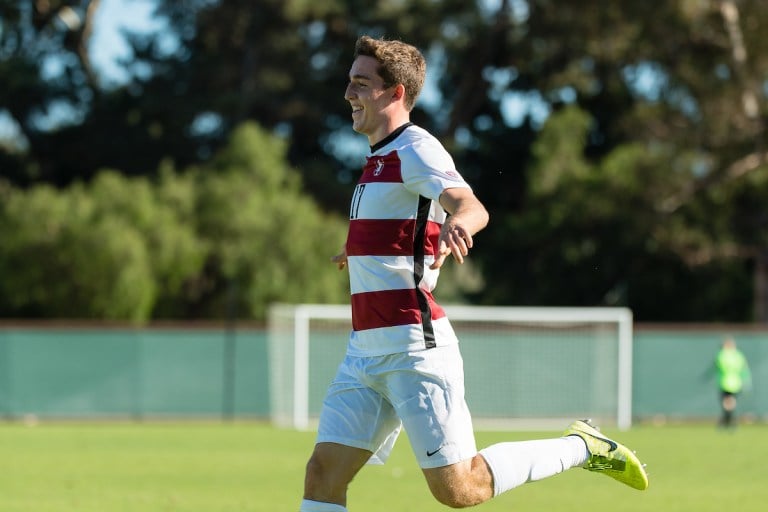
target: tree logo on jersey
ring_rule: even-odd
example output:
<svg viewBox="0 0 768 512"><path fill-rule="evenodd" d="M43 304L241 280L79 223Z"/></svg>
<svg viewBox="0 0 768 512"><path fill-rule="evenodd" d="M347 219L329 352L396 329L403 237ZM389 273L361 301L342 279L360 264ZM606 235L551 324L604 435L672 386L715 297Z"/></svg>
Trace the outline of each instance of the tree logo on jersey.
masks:
<svg viewBox="0 0 768 512"><path fill-rule="evenodd" d="M373 173L374 176L380 176L383 170L384 166L384 160L382 159L378 159L376 163L376 166Z"/></svg>

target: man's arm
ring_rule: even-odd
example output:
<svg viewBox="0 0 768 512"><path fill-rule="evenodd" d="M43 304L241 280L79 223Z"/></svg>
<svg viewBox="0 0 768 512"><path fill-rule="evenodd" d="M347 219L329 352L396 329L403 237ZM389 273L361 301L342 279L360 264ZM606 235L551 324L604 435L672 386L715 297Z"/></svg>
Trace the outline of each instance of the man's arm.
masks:
<svg viewBox="0 0 768 512"><path fill-rule="evenodd" d="M450 215L442 226L438 241L439 250L434 263L429 267L436 270L442 266L446 257L451 253L458 263L463 263L465 257L473 246L473 236L487 225L489 218L488 211L469 188L448 188L443 191L439 199L440 204Z"/></svg>

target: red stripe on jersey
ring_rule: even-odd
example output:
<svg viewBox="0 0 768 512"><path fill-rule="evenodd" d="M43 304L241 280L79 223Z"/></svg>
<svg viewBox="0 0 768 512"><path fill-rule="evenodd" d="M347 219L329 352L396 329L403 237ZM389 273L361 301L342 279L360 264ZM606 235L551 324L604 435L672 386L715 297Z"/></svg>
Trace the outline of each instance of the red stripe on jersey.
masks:
<svg viewBox="0 0 768 512"><path fill-rule="evenodd" d="M361 177L358 183L362 184L366 183L377 182L402 183L401 167L401 163L396 151L394 151L386 155L368 157Z"/></svg>
<svg viewBox="0 0 768 512"><path fill-rule="evenodd" d="M415 289L396 289L353 294L351 298L353 325L353 329L357 331L402 325L421 324L422 318ZM430 307L432 321L446 316L444 310L436 304L431 294L422 290L418 291L426 296Z"/></svg>
<svg viewBox="0 0 768 512"><path fill-rule="evenodd" d="M350 221L346 250L348 256L365 256L369 255L388 256L404 256L413 255L413 242L415 221L411 219L402 220L398 219L389 220L358 219Z"/></svg>
<svg viewBox="0 0 768 512"><path fill-rule="evenodd" d="M432 294L422 289L421 288L421 293L426 296L428 301L431 313L431 319L436 320L442 318L446 316L445 312L442 307L437 304Z"/></svg>
<svg viewBox="0 0 768 512"><path fill-rule="evenodd" d="M347 256L414 256L414 238L415 220L411 219L402 220L396 219L355 219L350 222L346 247ZM428 220L424 251L424 255L435 255L441 225Z"/></svg>
<svg viewBox="0 0 768 512"><path fill-rule="evenodd" d="M425 246L424 255L431 255L436 256L438 253L438 240L442 225L432 221L427 221L425 241L424 244Z"/></svg>

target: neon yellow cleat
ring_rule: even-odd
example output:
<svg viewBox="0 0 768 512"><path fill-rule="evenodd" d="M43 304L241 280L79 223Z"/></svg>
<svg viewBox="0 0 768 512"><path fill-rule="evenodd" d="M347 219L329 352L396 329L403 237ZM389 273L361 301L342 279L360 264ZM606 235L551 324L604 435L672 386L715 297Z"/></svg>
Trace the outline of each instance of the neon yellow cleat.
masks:
<svg viewBox="0 0 768 512"><path fill-rule="evenodd" d="M564 436L578 436L584 440L591 455L583 467L587 470L604 474L635 489L644 490L648 488L649 482L645 467L631 450L619 443L606 437L597 429L590 424L588 419L572 423L564 433Z"/></svg>

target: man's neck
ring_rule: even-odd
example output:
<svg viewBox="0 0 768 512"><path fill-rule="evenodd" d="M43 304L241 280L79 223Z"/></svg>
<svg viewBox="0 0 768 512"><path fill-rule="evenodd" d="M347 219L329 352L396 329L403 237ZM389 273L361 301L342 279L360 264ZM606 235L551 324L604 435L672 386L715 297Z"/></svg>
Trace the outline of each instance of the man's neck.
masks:
<svg viewBox="0 0 768 512"><path fill-rule="evenodd" d="M390 116L378 131L374 134L368 137L370 146L376 146L379 142L388 137L399 128L410 121L408 113L407 111L402 115Z"/></svg>
<svg viewBox="0 0 768 512"><path fill-rule="evenodd" d="M396 128L384 138L380 140L375 144L370 146L371 153L375 152L382 147L383 147L395 139L408 127L413 124L409 121Z"/></svg>

